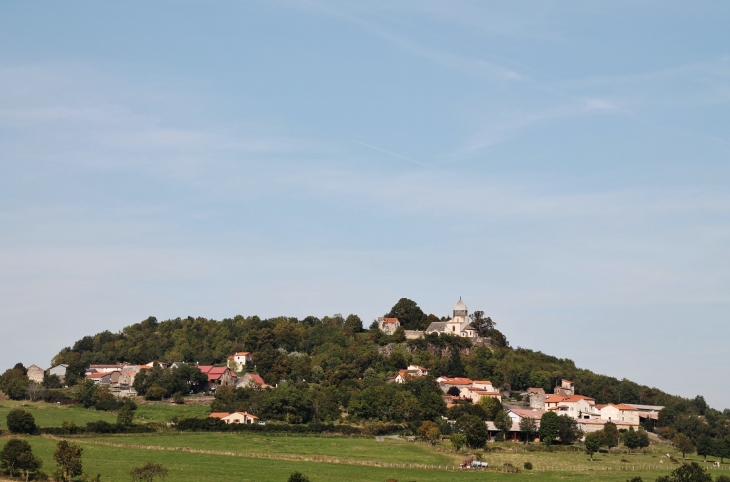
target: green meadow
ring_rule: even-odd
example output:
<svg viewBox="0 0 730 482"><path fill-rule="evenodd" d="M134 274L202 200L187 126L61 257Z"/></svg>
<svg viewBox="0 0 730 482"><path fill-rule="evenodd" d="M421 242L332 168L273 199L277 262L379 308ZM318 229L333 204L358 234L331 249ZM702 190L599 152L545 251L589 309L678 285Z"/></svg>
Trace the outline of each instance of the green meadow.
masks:
<svg viewBox="0 0 730 482"><path fill-rule="evenodd" d="M261 434L257 432L215 433L175 432L167 429L152 434L89 435L67 437L84 448L84 466L89 475L102 474L102 480L117 481L129 480L129 470L148 461L160 462L170 470L169 481L286 481L291 472L300 471L316 482L349 480L383 482L391 478L403 482L457 480L472 480L623 481L638 475L648 482L678 466L663 456L667 453L682 458L666 444L654 444L647 453L630 455L626 453L596 454L593 462L581 450L529 451L523 444L491 443L481 457L491 464L488 471L458 470L443 470L447 466L453 469L467 455L454 453L448 442L432 446L386 437L381 442L372 437ZM0 401L0 427L5 428L5 416L12 408L22 408L32 413L40 426L60 426L65 420L80 425L97 420L116 421L115 414L74 407L59 407L54 404ZM209 407L201 405L140 404L135 416L138 421L165 423L175 418L206 415ZM32 436L26 438L44 461L44 471L48 473L54 470L52 454L57 441L50 437ZM516 474L499 472L506 463L522 470ZM706 463L696 455L687 458L711 467L712 457ZM523 470L524 462L532 462L534 470ZM713 473L730 475L727 463L722 470ZM410 464L434 468L409 468ZM10 437L5 433L0 446Z"/></svg>

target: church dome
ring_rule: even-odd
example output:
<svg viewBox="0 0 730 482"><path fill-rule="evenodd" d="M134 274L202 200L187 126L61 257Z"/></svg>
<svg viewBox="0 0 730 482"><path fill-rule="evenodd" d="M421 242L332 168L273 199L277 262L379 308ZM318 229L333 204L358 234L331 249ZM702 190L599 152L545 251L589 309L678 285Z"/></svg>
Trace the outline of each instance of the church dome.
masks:
<svg viewBox="0 0 730 482"><path fill-rule="evenodd" d="M467 314L467 307L463 301L460 296L460 298L454 306L454 316L466 316Z"/></svg>

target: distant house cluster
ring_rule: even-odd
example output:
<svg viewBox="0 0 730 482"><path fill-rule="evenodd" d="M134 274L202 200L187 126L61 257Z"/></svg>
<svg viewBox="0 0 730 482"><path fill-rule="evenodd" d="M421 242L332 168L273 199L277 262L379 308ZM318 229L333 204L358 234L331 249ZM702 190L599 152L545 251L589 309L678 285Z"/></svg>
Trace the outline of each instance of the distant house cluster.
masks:
<svg viewBox="0 0 730 482"><path fill-rule="evenodd" d="M469 401L473 403L477 403L484 397L495 398L501 402L502 396L500 392L492 385L491 381L483 380L472 380L468 378L460 377L440 377L435 380L445 394L444 397L448 407L460 402Z"/></svg>
<svg viewBox="0 0 730 482"><path fill-rule="evenodd" d="M143 365L123 364L90 365L86 370L85 378L103 386L108 386L114 395L122 397L136 396L137 393L133 386L136 375L142 371L151 369L156 365L164 370L177 368L183 365L183 362L170 363L159 361L153 361ZM214 392L220 386L242 387L262 389L271 387L257 374L247 373L239 377L236 373L245 370L248 363L253 360L251 353L247 352L238 352L228 358L229 366L197 365L191 365L207 376L207 383L202 387L203 391ZM64 369L63 376L67 367L63 365Z"/></svg>
<svg viewBox="0 0 730 482"><path fill-rule="evenodd" d="M475 343L483 343L487 340L478 336L477 330L472 327L467 307L461 297L454 306L452 318L446 321L431 322L425 331L415 330L404 330L406 339L416 339L423 338L425 334L449 335L468 338ZM379 329L385 333L391 335L401 326L398 318L388 318L382 317L377 320Z"/></svg>

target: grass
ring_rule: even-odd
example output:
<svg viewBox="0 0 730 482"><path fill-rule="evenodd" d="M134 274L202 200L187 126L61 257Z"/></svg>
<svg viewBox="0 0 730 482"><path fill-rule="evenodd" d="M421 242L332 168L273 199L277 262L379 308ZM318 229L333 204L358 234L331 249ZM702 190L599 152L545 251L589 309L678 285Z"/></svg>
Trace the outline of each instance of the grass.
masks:
<svg viewBox="0 0 730 482"><path fill-rule="evenodd" d="M6 420L7 413L11 410L16 408L20 408L29 412L34 416L37 425L42 427L51 426L61 426L64 421L72 421L79 425L84 425L88 422L103 420L112 423L116 422L116 415L107 412L85 409L79 406L58 406L54 404L39 402L3 401L0 404L0 429L7 429Z"/></svg>
<svg viewBox="0 0 730 482"><path fill-rule="evenodd" d="M171 404L138 404L138 408L135 412L135 418L141 422L150 422L167 423L172 421L174 417L182 418L199 417L207 417L210 412L210 406L199 404L173 405Z"/></svg>
<svg viewBox="0 0 730 482"><path fill-rule="evenodd" d="M315 457L348 461L374 461L388 463L405 463L431 465L455 465L454 455L435 451L428 446L387 438L382 442L378 442L373 438L353 438L336 436L332 437L265 435L244 433L162 433L158 434L109 436L89 438L85 437L80 441L109 442L128 445L139 445L163 447L181 447L223 452L234 452L240 454L289 455L308 458Z"/></svg>

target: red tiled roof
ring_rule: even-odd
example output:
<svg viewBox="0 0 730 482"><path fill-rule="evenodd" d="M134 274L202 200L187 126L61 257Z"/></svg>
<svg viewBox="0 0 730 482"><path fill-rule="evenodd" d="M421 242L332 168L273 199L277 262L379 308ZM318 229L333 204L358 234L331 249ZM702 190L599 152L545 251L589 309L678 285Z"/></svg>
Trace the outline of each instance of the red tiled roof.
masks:
<svg viewBox="0 0 730 482"><path fill-rule="evenodd" d="M566 402L571 403L577 402L581 400L594 400L593 398L581 395L568 395L552 394L554 395L549 395L545 401L547 403L553 403Z"/></svg>
<svg viewBox="0 0 730 482"><path fill-rule="evenodd" d="M441 382L439 382L443 384L456 385L470 385L474 382L470 379L461 377L448 378L450 377L443 377Z"/></svg>
<svg viewBox="0 0 730 482"><path fill-rule="evenodd" d="M235 356L246 356L250 355L250 352L239 352L235 353Z"/></svg>
<svg viewBox="0 0 730 482"><path fill-rule="evenodd" d="M637 411L639 410L630 405L624 404L609 404L620 410L627 411Z"/></svg>
<svg viewBox="0 0 730 482"><path fill-rule="evenodd" d="M255 374L249 373L250 378L257 384L261 386L266 385L266 382L257 374Z"/></svg>
<svg viewBox="0 0 730 482"><path fill-rule="evenodd" d="M383 318L383 322L386 323L394 323L398 322L398 318Z"/></svg>
<svg viewBox="0 0 730 482"><path fill-rule="evenodd" d="M209 415L209 418L216 418L221 419L226 417L230 415L230 413L228 412L214 412Z"/></svg>
<svg viewBox="0 0 730 482"><path fill-rule="evenodd" d="M102 378L106 376L110 376L112 372L109 372L105 373L94 373L86 374L86 378Z"/></svg>

